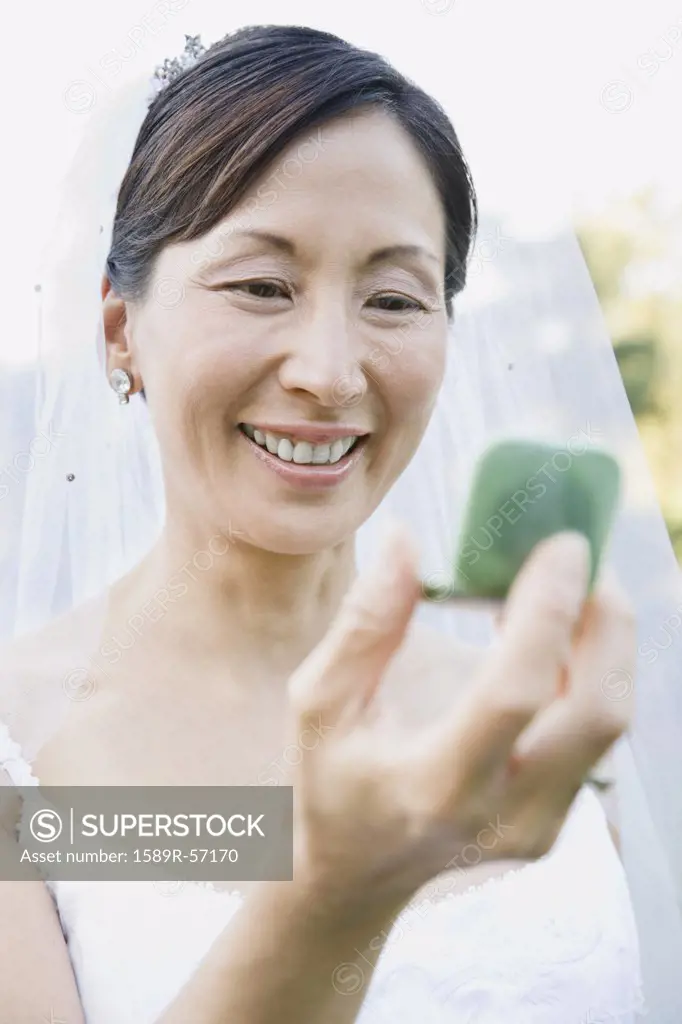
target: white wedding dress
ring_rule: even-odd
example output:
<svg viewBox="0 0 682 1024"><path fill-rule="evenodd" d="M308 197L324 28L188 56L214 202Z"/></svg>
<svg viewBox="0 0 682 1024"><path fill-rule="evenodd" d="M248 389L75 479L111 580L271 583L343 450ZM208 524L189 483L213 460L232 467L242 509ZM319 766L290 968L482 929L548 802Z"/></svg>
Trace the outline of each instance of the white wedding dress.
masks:
<svg viewBox="0 0 682 1024"><path fill-rule="evenodd" d="M410 905L397 921L370 980L369 973L380 954L365 950L358 969L344 964L330 981L347 993L367 984L367 994L357 1024L635 1024L643 1010L637 934L624 872L613 845L601 805L592 790L582 789L552 851L540 860L456 894ZM108 882L53 881L48 883L59 913L88 1024L152 1024L185 983L220 932L240 909L241 896L194 883ZM0 722L0 764L16 785L38 784L20 750Z"/></svg>

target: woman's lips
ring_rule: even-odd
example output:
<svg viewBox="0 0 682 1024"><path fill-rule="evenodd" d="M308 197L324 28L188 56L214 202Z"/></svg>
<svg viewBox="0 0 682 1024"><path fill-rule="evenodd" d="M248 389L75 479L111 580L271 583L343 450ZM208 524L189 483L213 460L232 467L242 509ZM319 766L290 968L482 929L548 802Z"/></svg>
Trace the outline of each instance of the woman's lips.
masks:
<svg viewBox="0 0 682 1024"><path fill-rule="evenodd" d="M307 465L284 461L259 445L238 428L238 432L243 441L247 444L255 456L259 458L263 464L289 483L303 488L322 489L336 486L346 479L363 456L367 435L360 437L353 447L334 464L314 465Z"/></svg>

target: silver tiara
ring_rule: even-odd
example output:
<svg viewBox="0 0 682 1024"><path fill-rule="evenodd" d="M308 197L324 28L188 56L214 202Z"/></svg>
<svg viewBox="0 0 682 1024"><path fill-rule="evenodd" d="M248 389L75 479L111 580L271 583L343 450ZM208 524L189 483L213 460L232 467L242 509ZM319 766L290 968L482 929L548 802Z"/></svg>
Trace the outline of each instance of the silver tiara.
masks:
<svg viewBox="0 0 682 1024"><path fill-rule="evenodd" d="M178 56L171 58L166 58L162 64L156 67L151 80L152 89L150 98L150 102L165 88L186 70L197 62L200 57L206 52L206 48L202 43L200 35L192 36L186 34L184 49Z"/></svg>

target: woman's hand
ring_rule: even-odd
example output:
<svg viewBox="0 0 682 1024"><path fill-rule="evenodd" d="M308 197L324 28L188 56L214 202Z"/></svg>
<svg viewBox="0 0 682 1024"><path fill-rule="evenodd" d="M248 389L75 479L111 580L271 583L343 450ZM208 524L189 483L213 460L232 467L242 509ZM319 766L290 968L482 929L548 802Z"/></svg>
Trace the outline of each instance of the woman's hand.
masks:
<svg viewBox="0 0 682 1024"><path fill-rule="evenodd" d="M295 779L295 876L314 896L316 907L337 917L397 910L424 884L438 873L484 830L499 825L488 859L537 858L552 848L572 802L590 769L629 726L633 704L631 690L615 699L608 683L618 673L630 680L634 673L636 647L634 617L629 605L616 589L599 589L586 600L589 550L583 538L575 534L556 535L537 547L519 575L506 603L498 642L483 658L467 691L435 725L398 736L383 719L376 694L391 661L400 648L421 593L415 552L404 529L395 529L373 571L357 578L325 639L301 665L290 681L290 699L298 735L315 731L320 742L301 744L303 755ZM454 668L444 664L437 669L447 678Z"/></svg>

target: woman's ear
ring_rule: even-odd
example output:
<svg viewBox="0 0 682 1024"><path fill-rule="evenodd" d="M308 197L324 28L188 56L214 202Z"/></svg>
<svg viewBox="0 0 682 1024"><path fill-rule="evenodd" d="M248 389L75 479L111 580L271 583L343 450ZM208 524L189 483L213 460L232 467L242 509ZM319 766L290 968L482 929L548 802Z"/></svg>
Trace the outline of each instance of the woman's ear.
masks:
<svg viewBox="0 0 682 1024"><path fill-rule="evenodd" d="M114 369L124 369L130 373L134 381L131 393L139 392L143 386L130 345L128 316L126 302L115 293L106 272L102 279L101 292L103 304L102 313L106 351L106 366L108 375Z"/></svg>

